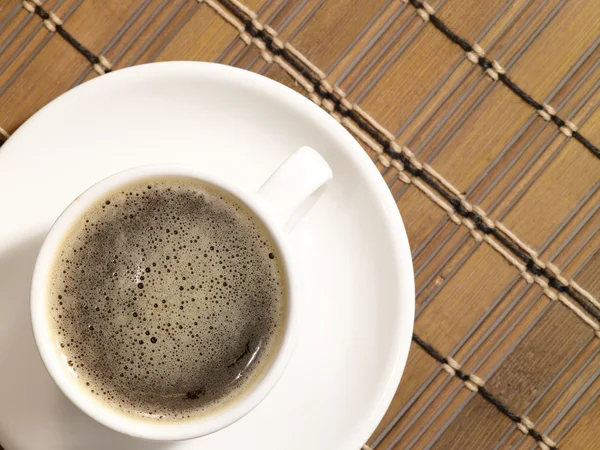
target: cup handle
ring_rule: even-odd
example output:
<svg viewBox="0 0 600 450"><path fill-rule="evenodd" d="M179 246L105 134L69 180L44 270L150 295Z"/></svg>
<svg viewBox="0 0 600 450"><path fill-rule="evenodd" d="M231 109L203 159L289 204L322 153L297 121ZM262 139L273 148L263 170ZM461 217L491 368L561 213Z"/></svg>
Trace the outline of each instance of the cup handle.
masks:
<svg viewBox="0 0 600 450"><path fill-rule="evenodd" d="M273 206L281 225L285 231L290 231L312 207L326 189L333 175L330 167L321 155L311 147L303 146L298 149L282 163L264 183L260 188L258 192L260 196Z"/></svg>

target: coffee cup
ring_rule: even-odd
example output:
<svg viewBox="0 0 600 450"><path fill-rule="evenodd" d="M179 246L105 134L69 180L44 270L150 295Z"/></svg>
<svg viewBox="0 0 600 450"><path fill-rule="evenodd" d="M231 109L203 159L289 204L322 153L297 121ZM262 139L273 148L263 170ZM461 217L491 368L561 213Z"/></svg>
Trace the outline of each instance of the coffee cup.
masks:
<svg viewBox="0 0 600 450"><path fill-rule="evenodd" d="M298 298L298 272L288 245L288 233L311 208L326 189L332 179L331 169L322 157L310 147L301 147L285 160L256 192L238 188L228 180L203 173L201 169L164 164L138 167L117 173L93 185L73 201L61 214L48 232L37 259L33 276L30 298L32 324L37 347L48 372L65 395L86 414L107 427L134 437L164 441L190 439L210 434L234 423L252 410L268 395L282 375L292 355L298 335L302 299ZM50 288L56 277L56 264L65 241L92 206L105 201L111 193L122 191L126 197L125 187L148 180L176 179L197 182L224 193L243 206L264 229L269 243L275 249L268 254L270 258L276 258L281 279L281 292L286 306L281 309L280 336L253 376L252 382L228 393L227 401L217 398L210 404L212 408L157 421L152 412L146 417L128 413L103 398L105 390L95 392L87 387L78 363L71 360L61 336L56 325L56 317L60 317L51 305L58 306ZM140 290L129 288L135 298L141 300L146 276L154 275L154 266L148 266L145 273L133 274ZM156 338L147 331L138 341L147 349L145 356L140 355L141 364L155 350L149 342L156 342ZM76 309L81 305L96 299L85 298L80 300L73 298L69 307ZM156 326L164 335L176 340L170 322L169 328ZM245 351L233 359L232 365L242 357L250 360L246 367L250 366L252 356ZM178 318L184 315L188 297L182 297ZM94 333L81 338L81 347L88 345L92 336L102 336ZM201 389L188 395L186 399L195 400L205 392ZM118 332L117 323L125 319L116 315L110 323ZM99 254L97 258L112 258L117 256ZM130 322L123 322L119 328L127 328ZM221 256L214 255L214 260L222 262ZM96 356L93 364L103 364ZM160 304L158 300L153 304L157 311ZM171 298L163 299L166 307ZM199 326L207 326L209 322L203 321ZM93 325L86 326L93 332Z"/></svg>

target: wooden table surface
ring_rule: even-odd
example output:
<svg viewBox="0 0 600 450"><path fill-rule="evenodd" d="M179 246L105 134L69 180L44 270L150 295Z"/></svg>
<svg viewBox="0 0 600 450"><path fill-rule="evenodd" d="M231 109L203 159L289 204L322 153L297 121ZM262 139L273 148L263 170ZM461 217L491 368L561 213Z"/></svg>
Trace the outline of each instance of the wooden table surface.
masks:
<svg viewBox="0 0 600 450"><path fill-rule="evenodd" d="M600 233L600 109L600 3L596 0L432 0L428 3L415 0L177 0L0 0L0 140L5 140L38 109L72 87L112 70L153 61L182 60L215 61L262 73L301 92L329 112L357 137L388 183L404 219L413 252L417 288L415 333L407 368L389 410L365 446L374 449L527 449L531 448L600 449Z"/></svg>

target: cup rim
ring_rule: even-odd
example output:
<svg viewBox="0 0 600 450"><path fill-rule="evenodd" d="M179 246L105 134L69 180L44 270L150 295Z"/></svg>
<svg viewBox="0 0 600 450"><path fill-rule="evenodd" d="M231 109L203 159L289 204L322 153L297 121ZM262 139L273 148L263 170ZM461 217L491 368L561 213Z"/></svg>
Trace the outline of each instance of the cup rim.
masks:
<svg viewBox="0 0 600 450"><path fill-rule="evenodd" d="M52 378L66 396L82 411L100 423L116 431L135 437L153 440L166 441L191 439L213 433L234 423L260 404L281 378L291 357L297 341L299 316L299 303L296 298L297 286L294 265L283 229L278 225L279 221L275 211L255 192L243 190L223 180L212 176L199 169L173 164L151 164L128 169L113 174L93 184L67 206L53 224L45 238L36 261L31 284L30 297L31 320L36 345L46 368ZM175 176L195 179L215 186L229 193L245 204L263 224L270 234L281 256L286 288L286 322L285 331L277 353L257 382L240 398L236 398L221 409L195 419L189 419L180 423L144 421L122 413L96 400L76 383L59 361L57 352L50 339L50 327L45 308L47 299L46 288L55 251L74 222L88 206L104 194L124 184L143 179L158 176Z"/></svg>

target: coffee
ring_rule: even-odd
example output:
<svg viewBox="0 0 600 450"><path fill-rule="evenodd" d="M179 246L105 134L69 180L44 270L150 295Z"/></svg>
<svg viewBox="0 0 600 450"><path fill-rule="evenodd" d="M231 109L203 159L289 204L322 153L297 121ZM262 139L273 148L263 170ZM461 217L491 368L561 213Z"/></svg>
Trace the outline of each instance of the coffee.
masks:
<svg viewBox="0 0 600 450"><path fill-rule="evenodd" d="M132 183L110 193L86 209L64 238L55 255L48 287L48 313L53 325L52 337L65 369L77 377L77 383L98 401L125 414L148 420L184 420L211 412L233 401L253 386L265 372L281 343L286 316L285 279L278 250L269 233L257 217L240 201L219 188L193 179L165 176Z"/></svg>

